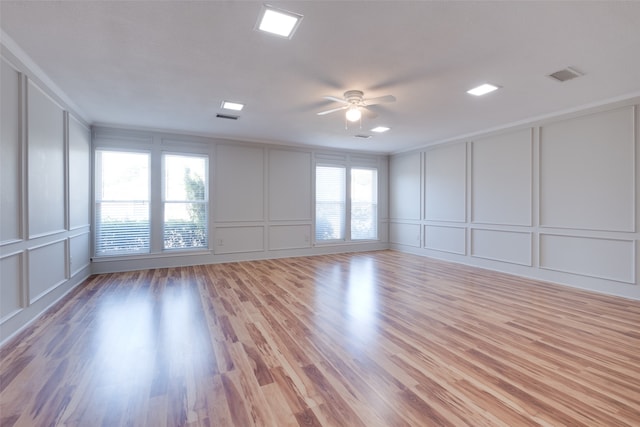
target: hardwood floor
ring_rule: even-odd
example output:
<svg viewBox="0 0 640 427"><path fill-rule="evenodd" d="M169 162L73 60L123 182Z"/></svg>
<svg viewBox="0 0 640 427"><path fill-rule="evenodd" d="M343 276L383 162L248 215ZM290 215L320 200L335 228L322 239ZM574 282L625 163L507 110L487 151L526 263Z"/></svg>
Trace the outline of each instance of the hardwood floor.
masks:
<svg viewBox="0 0 640 427"><path fill-rule="evenodd" d="M640 303L389 251L172 268L94 276L1 350L0 385L0 423L2 427L63 425L68 426L321 426L640 426Z"/></svg>

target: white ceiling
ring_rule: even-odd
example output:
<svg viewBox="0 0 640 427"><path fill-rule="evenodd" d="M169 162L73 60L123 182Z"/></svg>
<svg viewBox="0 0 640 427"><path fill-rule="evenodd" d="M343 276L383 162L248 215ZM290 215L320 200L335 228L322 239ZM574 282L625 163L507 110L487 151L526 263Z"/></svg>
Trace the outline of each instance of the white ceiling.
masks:
<svg viewBox="0 0 640 427"><path fill-rule="evenodd" d="M292 41L253 30L263 2L249 1L61 1L49 2L1 0L0 5L0 27L74 103L89 123L167 130L249 141L301 144L381 152L397 152L609 100L639 95L640 91L640 1L567 2L293 1L270 3L305 16ZM367 98L393 94L398 102L374 107L379 117L345 129L342 113L320 116L315 113L339 105L323 99L324 95L340 96L348 89L361 89ZM224 99L247 104L238 121L215 119ZM570 65L587 75L561 84L546 76ZM501 90L477 99L464 91L486 81L502 86ZM356 134L368 134L375 125L388 125L392 130L367 140L352 137Z"/></svg>

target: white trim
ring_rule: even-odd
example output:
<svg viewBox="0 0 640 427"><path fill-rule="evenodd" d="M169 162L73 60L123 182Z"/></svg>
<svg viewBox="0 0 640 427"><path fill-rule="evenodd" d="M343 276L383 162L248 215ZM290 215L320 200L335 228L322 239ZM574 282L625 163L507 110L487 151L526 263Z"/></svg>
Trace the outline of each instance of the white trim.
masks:
<svg viewBox="0 0 640 427"><path fill-rule="evenodd" d="M52 92L69 109L76 115L80 117L84 122L90 123L91 121L86 115L81 113L81 111L75 103L68 97L64 91L51 80L48 76L14 40L10 37L0 28L0 42L17 60L21 62L28 71L30 75L30 79L32 77L46 87L48 91Z"/></svg>

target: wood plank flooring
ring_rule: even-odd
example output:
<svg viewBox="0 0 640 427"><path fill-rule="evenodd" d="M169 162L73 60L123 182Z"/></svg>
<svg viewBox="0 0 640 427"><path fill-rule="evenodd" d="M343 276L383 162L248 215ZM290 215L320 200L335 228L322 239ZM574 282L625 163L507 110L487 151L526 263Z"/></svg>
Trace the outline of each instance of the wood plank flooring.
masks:
<svg viewBox="0 0 640 427"><path fill-rule="evenodd" d="M93 276L32 326L0 349L0 426L351 426L640 426L640 302L610 297L391 251L372 252L162 269Z"/></svg>

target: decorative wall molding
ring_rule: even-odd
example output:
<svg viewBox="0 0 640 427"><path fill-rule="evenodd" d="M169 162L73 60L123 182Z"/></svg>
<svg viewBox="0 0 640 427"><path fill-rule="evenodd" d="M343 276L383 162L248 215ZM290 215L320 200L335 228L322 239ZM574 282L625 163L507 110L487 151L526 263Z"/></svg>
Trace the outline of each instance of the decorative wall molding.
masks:
<svg viewBox="0 0 640 427"><path fill-rule="evenodd" d="M467 251L466 232L466 227L424 225L424 248L439 251L453 253L461 255L466 255Z"/></svg>
<svg viewBox="0 0 640 427"><path fill-rule="evenodd" d="M532 226L533 186L533 128L528 128L495 136L478 139L471 143L470 180L470 218L472 223L476 224L499 225Z"/></svg>
<svg viewBox="0 0 640 427"><path fill-rule="evenodd" d="M67 247L68 241L64 238L28 249L27 254L28 278L27 280L28 284L29 306L68 280L67 266L68 264L67 257L68 251Z"/></svg>
<svg viewBox="0 0 640 427"><path fill-rule="evenodd" d="M467 176L468 172L467 157L467 143L461 143L432 148L424 154L424 220L458 222L467 222Z"/></svg>
<svg viewBox="0 0 640 427"><path fill-rule="evenodd" d="M0 291L2 298L0 301L0 325L19 313L26 307L24 291L25 284L24 271L24 251L17 251L0 256Z"/></svg>
<svg viewBox="0 0 640 427"><path fill-rule="evenodd" d="M471 236L470 253L472 257L483 258L498 261L528 266L532 265L532 232L521 232L490 229L473 228L470 230Z"/></svg>
<svg viewBox="0 0 640 427"><path fill-rule="evenodd" d="M406 223L391 221L389 224L389 237L390 243L414 247L419 248L421 245L421 225L418 223Z"/></svg>
<svg viewBox="0 0 640 427"><path fill-rule="evenodd" d="M311 237L312 227L310 223L306 225L273 225L269 226L269 234L268 238L269 246L269 250L283 250L309 248L311 247L312 235Z"/></svg>
<svg viewBox="0 0 640 427"><path fill-rule="evenodd" d="M15 231L0 244L1 269L0 302L0 341L5 341L20 331L89 275L90 189L88 172L90 168L90 144L89 131L85 122L71 111L63 96L36 76L22 61L8 51L3 32L2 49L3 84L13 73L7 73L7 65L18 74L13 86L3 85L2 108L2 153L12 164L12 169L3 164L1 168L3 172L11 169L11 174L4 173L0 181L3 195L13 208L9 217L2 211L2 222ZM78 130L85 133L85 157L76 158L69 155ZM76 237L77 249L84 259L73 271L73 278L69 262L69 244ZM70 184L82 201L72 203L80 221L70 219ZM76 174L81 174L81 186L74 186L78 182ZM74 236L85 235L84 240Z"/></svg>
<svg viewBox="0 0 640 427"><path fill-rule="evenodd" d="M545 227L572 230L597 230L617 232L634 232L636 213L636 155L635 106L627 106L544 124L540 127L539 160L540 189L539 210L540 226Z"/></svg>
<svg viewBox="0 0 640 427"><path fill-rule="evenodd" d="M569 285L640 300L640 289L637 276L640 214L638 166L640 162L639 144L640 98L631 98L564 115L552 115L542 121L525 123L484 134L476 134L473 140L457 139L423 149L392 155L390 159L390 183L420 181L424 187L391 185L390 212L401 212L403 201L423 199L421 220L393 219L390 223L390 248L407 252ZM460 237L434 238L433 232L459 227L466 231L465 251L450 249ZM403 175L393 166L420 155L423 162L419 171ZM423 245L417 248L412 243L415 226L419 226ZM510 160L518 165L517 177L510 181ZM462 218L460 207L462 200L466 200L466 217ZM439 188L429 188L430 176L433 182L445 183ZM503 151L498 148L514 141L520 147L509 146ZM438 215L428 211L430 206L436 206ZM460 146L469 146L466 158ZM463 169L468 177L463 187ZM460 152L458 156L451 155L457 148Z"/></svg>
<svg viewBox="0 0 640 427"><path fill-rule="evenodd" d="M575 235L540 233L540 268L591 277L632 284L636 284L636 242L631 239L598 238Z"/></svg>

